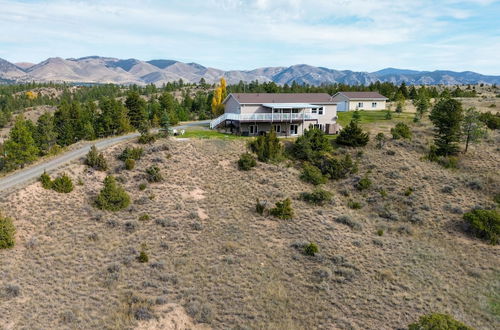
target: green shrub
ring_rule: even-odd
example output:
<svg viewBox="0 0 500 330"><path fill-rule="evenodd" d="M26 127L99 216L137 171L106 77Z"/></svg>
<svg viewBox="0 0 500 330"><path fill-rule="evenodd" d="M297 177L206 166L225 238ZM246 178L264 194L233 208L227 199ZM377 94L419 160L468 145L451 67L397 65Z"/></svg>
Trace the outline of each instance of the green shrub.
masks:
<svg viewBox="0 0 500 330"><path fill-rule="evenodd" d="M86 156L85 164L92 168L96 170L102 171L106 171L108 168L107 162L102 153L99 153L95 145L93 145L90 150Z"/></svg>
<svg viewBox="0 0 500 330"><path fill-rule="evenodd" d="M148 215L150 214L143 214L139 217L139 221L148 221L152 218Z"/></svg>
<svg viewBox="0 0 500 330"><path fill-rule="evenodd" d="M255 157L251 154L247 152L241 155L238 161L238 166L239 170L248 171L252 168L256 166L256 161Z"/></svg>
<svg viewBox="0 0 500 330"><path fill-rule="evenodd" d="M386 141L386 138L384 134L385 133L378 133L375 138L377 142L377 147L378 149L382 149Z"/></svg>
<svg viewBox="0 0 500 330"><path fill-rule="evenodd" d="M311 242L311 243L305 246L304 249L304 254L308 256L315 256L315 254L319 252L319 250L318 246L314 243Z"/></svg>
<svg viewBox="0 0 500 330"><path fill-rule="evenodd" d="M136 160L128 158L130 159L126 159L124 163L125 163L125 166L126 170L130 170L134 169L135 165L135 161Z"/></svg>
<svg viewBox="0 0 500 330"><path fill-rule="evenodd" d="M256 207L256 212L261 215L263 215L265 211L266 203L262 202L258 199L257 198Z"/></svg>
<svg viewBox="0 0 500 330"><path fill-rule="evenodd" d="M360 209L362 208L362 204L359 202L355 201L351 199L350 199L347 204L350 209Z"/></svg>
<svg viewBox="0 0 500 330"><path fill-rule="evenodd" d="M0 249L4 249L11 248L14 246L15 242L15 228L12 219L8 217L5 217L0 214Z"/></svg>
<svg viewBox="0 0 500 330"><path fill-rule="evenodd" d="M498 244L498 239L500 235L500 213L496 210L487 210L477 209L470 212L465 213L463 217L465 221L469 224L472 231L477 237L487 239L492 245Z"/></svg>
<svg viewBox="0 0 500 330"><path fill-rule="evenodd" d="M145 252L147 251L142 250L137 258L140 263L147 263L149 261L149 257L147 253Z"/></svg>
<svg viewBox="0 0 500 330"><path fill-rule="evenodd" d="M317 161L316 165L321 171L325 175L329 178L333 180L344 179L349 175L357 172L357 165L352 160L351 155L347 154L342 157L335 157L331 155L324 155Z"/></svg>
<svg viewBox="0 0 500 330"><path fill-rule="evenodd" d="M357 190L362 191L368 189L372 186L372 181L367 177L369 176L364 176L355 186Z"/></svg>
<svg viewBox="0 0 500 330"><path fill-rule="evenodd" d="M500 113L498 113L494 114L490 112L480 113L479 120L482 121L490 130L495 130L500 128Z"/></svg>
<svg viewBox="0 0 500 330"><path fill-rule="evenodd" d="M409 196L414 192L414 188L413 187L409 187L405 190L404 194L405 196Z"/></svg>
<svg viewBox="0 0 500 330"><path fill-rule="evenodd" d="M356 121L352 120L346 128L342 129L336 140L336 143L342 145L353 147L359 147L366 146L369 140L369 134L363 131Z"/></svg>
<svg viewBox="0 0 500 330"><path fill-rule="evenodd" d="M141 183L139 186L139 190L143 191L144 190L147 188L147 184L145 183Z"/></svg>
<svg viewBox="0 0 500 330"><path fill-rule="evenodd" d="M333 150L332 146L330 142L323 131L317 128L312 128L307 130L305 130L303 135L297 138L291 149L291 152L294 158L301 160L309 161L313 161L319 154L331 152Z"/></svg>
<svg viewBox="0 0 500 330"><path fill-rule="evenodd" d="M317 189L312 192L313 193L303 192L301 195L301 199L309 203L317 205L322 205L326 203L327 202L331 201L332 197L332 193L328 191L321 189Z"/></svg>
<svg viewBox="0 0 500 330"><path fill-rule="evenodd" d="M65 174L63 174L59 177L58 177L52 181L51 188L55 191L61 193L69 193L73 191L74 187L73 183L70 177Z"/></svg>
<svg viewBox="0 0 500 330"><path fill-rule="evenodd" d="M147 176L147 180L150 182L159 182L163 181L163 177L160 171L159 167L158 167L154 165L146 169Z"/></svg>
<svg viewBox="0 0 500 330"><path fill-rule="evenodd" d="M392 118L392 112L389 110L387 110L385 115L385 119L387 120L391 120Z"/></svg>
<svg viewBox="0 0 500 330"><path fill-rule="evenodd" d="M379 194L380 192L381 197L386 198L388 195L386 190L384 189L380 189Z"/></svg>
<svg viewBox="0 0 500 330"><path fill-rule="evenodd" d="M142 157L144 152L142 147L137 147L135 148L131 147L126 147L118 157L119 160L125 161L128 159L138 160Z"/></svg>
<svg viewBox="0 0 500 330"><path fill-rule="evenodd" d="M319 185L325 183L326 183L327 179L322 173L320 169L313 165L309 163L305 163L302 172L300 176L300 179L306 182L310 183L314 185Z"/></svg>
<svg viewBox="0 0 500 330"><path fill-rule="evenodd" d="M383 236L384 232L384 230L382 229L378 229L377 232L378 237L379 236Z"/></svg>
<svg viewBox="0 0 500 330"><path fill-rule="evenodd" d="M283 150L283 146L279 141L273 129L270 132L258 137L249 143L249 147L252 152L256 154L259 161L264 162L274 161L278 161L282 159Z"/></svg>
<svg viewBox="0 0 500 330"><path fill-rule="evenodd" d="M500 193L496 193L493 197L493 201L498 204L500 204Z"/></svg>
<svg viewBox="0 0 500 330"><path fill-rule="evenodd" d="M407 139L411 139L412 135L412 133L409 127L404 123L400 122L398 123L397 123L395 127L391 129L391 133L393 137L393 139L402 139L400 138Z"/></svg>
<svg viewBox="0 0 500 330"><path fill-rule="evenodd" d="M138 143L143 144L149 144L153 143L157 140L158 136L154 134L152 134L148 132L143 132L138 139Z"/></svg>
<svg viewBox="0 0 500 330"><path fill-rule="evenodd" d="M44 172L39 179L39 180L41 183L43 188L47 189L51 189L52 187L52 181L49 175L44 171Z"/></svg>
<svg viewBox="0 0 500 330"><path fill-rule="evenodd" d="M95 202L95 206L100 209L105 210L114 211L118 211L127 207L130 203L130 197L122 187L117 184L115 178L112 176L107 176L104 181L104 186L97 197Z"/></svg>
<svg viewBox="0 0 500 330"><path fill-rule="evenodd" d="M441 156L437 158L436 162L445 168L450 169L455 169L459 168L459 160L457 157L453 156L449 156L445 157L446 156Z"/></svg>
<svg viewBox="0 0 500 330"><path fill-rule="evenodd" d="M445 314L433 313L425 316L421 316L418 322L409 325L408 329L411 330L472 330L474 329L454 319L449 315Z"/></svg>
<svg viewBox="0 0 500 330"><path fill-rule="evenodd" d="M270 214L281 219L285 219L285 220L293 218L294 212L291 205L291 200L288 198L284 200L279 202L276 202L276 207L270 210Z"/></svg>

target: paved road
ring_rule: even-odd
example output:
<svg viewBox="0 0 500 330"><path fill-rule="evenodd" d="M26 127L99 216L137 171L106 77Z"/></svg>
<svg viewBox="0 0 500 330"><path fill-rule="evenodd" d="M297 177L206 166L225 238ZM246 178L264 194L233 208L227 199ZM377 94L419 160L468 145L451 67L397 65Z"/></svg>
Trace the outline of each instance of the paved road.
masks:
<svg viewBox="0 0 500 330"><path fill-rule="evenodd" d="M126 135L109 138L87 143L78 149L67 152L45 162L38 164L32 166L16 172L10 175L0 178L0 193L12 190L21 187L25 184L37 179L45 171L49 172L72 161L80 158L86 155L93 144L100 150L134 138L139 136L139 133L132 133ZM199 121L188 123L174 127L176 129L181 129L193 126L199 126L208 124L210 121Z"/></svg>

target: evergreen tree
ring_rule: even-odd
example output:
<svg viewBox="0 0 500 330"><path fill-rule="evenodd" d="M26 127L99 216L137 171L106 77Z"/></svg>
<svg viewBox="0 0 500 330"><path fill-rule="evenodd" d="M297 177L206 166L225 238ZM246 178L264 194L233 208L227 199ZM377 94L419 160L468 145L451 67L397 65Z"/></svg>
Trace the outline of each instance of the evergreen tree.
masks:
<svg viewBox="0 0 500 330"><path fill-rule="evenodd" d="M165 111L163 111L161 115L160 121L160 125L161 131L164 136L168 136L170 132L169 133L170 127L170 119L167 112Z"/></svg>
<svg viewBox="0 0 500 330"><path fill-rule="evenodd" d="M264 162L273 161L277 161L281 159L283 150L283 147L276 135L276 131L272 130L264 135L259 136L253 141L249 143L250 148L252 152L256 153L259 161Z"/></svg>
<svg viewBox="0 0 500 330"><path fill-rule="evenodd" d="M445 156L456 155L459 150L458 142L460 141L461 135L461 126L463 119L463 111L461 102L450 98L443 98L438 101L431 111L430 118L435 127L435 135L436 155L441 156Z"/></svg>
<svg viewBox="0 0 500 330"><path fill-rule="evenodd" d="M355 147L365 146L369 140L369 135L367 132L363 132L362 128L353 120L350 124L341 131L336 140L337 144Z"/></svg>
<svg viewBox="0 0 500 330"><path fill-rule="evenodd" d="M129 92L125 101L125 105L128 110L128 117L129 115L131 125L135 128L138 129L145 126L148 119L146 107L146 103L141 97L138 92L132 91Z"/></svg>
<svg viewBox="0 0 500 330"><path fill-rule="evenodd" d="M14 125L9 134L9 138L4 143L4 152L6 156L6 163L7 167L14 169L32 162L38 158L39 150L33 138L30 126L23 116L18 116Z"/></svg>
<svg viewBox="0 0 500 330"><path fill-rule="evenodd" d="M409 99L415 100L417 98L418 94L416 89L415 86L412 86L409 93Z"/></svg>
<svg viewBox="0 0 500 330"><path fill-rule="evenodd" d="M308 130L305 130L303 135L297 138L291 149L293 156L298 159L303 160L311 161L315 159L319 154L326 152L330 152L333 150L332 146L330 142L325 135L323 131L317 128L313 128Z"/></svg>
<svg viewBox="0 0 500 330"><path fill-rule="evenodd" d="M57 137L57 133L55 129L54 120L53 116L49 113L44 113L38 118L35 133L33 137L42 155L48 154L53 146L56 145Z"/></svg>
<svg viewBox="0 0 500 330"><path fill-rule="evenodd" d="M473 108L470 108L465 111L464 119L462 125L462 137L465 143L465 148L464 153L468 151L469 144L472 143L477 142L486 135L486 131L485 126L480 119L480 113Z"/></svg>
<svg viewBox="0 0 500 330"><path fill-rule="evenodd" d="M117 184L115 178L112 176L107 176L104 181L104 186L97 197L95 204L97 208L104 210L114 211L118 211L122 209L127 207L130 203L130 197L122 187Z"/></svg>

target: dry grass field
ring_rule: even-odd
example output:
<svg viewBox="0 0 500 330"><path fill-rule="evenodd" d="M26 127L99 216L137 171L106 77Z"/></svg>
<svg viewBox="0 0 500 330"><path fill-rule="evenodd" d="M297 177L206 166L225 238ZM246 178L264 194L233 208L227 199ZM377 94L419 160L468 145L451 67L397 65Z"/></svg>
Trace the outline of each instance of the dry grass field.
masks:
<svg viewBox="0 0 500 330"><path fill-rule="evenodd" d="M13 249L0 251L0 329L221 329L403 329L424 313L445 312L478 329L500 329L500 249L468 235L462 228L462 214L477 205L492 205L492 195L500 190L500 135L496 132L461 158L459 170L449 170L421 159L431 139L429 125L413 126L413 141L389 141L383 149L376 149L373 140L366 148L337 151L350 153L359 163L359 173L348 179L327 183L324 188L334 193L333 203L316 207L299 200L299 194L314 187L299 180L300 169L289 160L277 165L260 163L250 172L238 171L236 161L245 148L245 140L161 140L145 148L145 155L130 172L115 158L126 145L116 146L105 151L111 170L134 200L131 206L120 212L104 212L92 207L92 201L101 188L105 173L92 170L77 162L59 170L84 183L67 195L44 189L38 182L1 199L0 210L15 219L17 244ZM256 214L255 207L256 198L272 203L291 197L295 215L294 220L282 220ZM144 170L151 165L159 166L165 179L159 183L147 183ZM305 256L296 247L305 242L315 242L321 251L314 257ZM366 173L374 184L368 191L359 192L353 186ZM149 263L140 263L136 259L142 249L149 255ZM347 206L349 200L361 202L362 208L354 211ZM373 137L380 128L374 124L368 127ZM140 183L148 184L145 190L140 190ZM408 188L414 189L409 196L404 195Z"/></svg>

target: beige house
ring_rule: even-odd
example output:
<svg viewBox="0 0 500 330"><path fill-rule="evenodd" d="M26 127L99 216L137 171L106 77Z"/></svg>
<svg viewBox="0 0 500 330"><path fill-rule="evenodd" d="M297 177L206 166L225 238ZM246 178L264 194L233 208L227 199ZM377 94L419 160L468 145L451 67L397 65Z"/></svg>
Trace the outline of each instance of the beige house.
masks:
<svg viewBox="0 0 500 330"><path fill-rule="evenodd" d="M230 93L223 102L225 109L225 113L210 123L210 128L247 136L252 136L269 132L272 127L279 136L295 136L303 134L304 130L310 127L317 127L329 134L335 134L341 129L337 122L337 106L328 93Z"/></svg>
<svg viewBox="0 0 500 330"><path fill-rule="evenodd" d="M345 111L366 110L385 110L387 98L377 92L338 92L332 97L332 101L337 104L337 111L341 112Z"/></svg>

